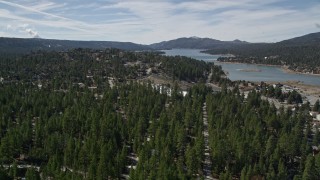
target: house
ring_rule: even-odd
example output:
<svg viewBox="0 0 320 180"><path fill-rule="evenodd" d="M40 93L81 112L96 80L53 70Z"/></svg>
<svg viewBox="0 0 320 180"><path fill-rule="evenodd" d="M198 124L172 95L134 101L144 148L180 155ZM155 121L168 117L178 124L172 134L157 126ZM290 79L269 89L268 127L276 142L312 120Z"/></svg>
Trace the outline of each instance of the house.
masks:
<svg viewBox="0 0 320 180"><path fill-rule="evenodd" d="M310 111L309 113L311 117L312 116L314 118L316 118L318 114L318 113L314 111Z"/></svg>
<svg viewBox="0 0 320 180"><path fill-rule="evenodd" d="M290 86L285 85L282 87L282 91L286 93L293 91L293 88Z"/></svg>
<svg viewBox="0 0 320 180"><path fill-rule="evenodd" d="M186 96L188 92L186 91L182 91L183 98L184 97Z"/></svg>
<svg viewBox="0 0 320 180"><path fill-rule="evenodd" d="M90 90L98 89L97 88L97 86L92 86L87 88Z"/></svg>
<svg viewBox="0 0 320 180"><path fill-rule="evenodd" d="M277 88L278 87L279 88L283 86L283 84L277 83L278 84L273 84L273 88Z"/></svg>
<svg viewBox="0 0 320 180"><path fill-rule="evenodd" d="M78 83L78 84L80 88L84 88L85 86L85 84L83 83Z"/></svg>
<svg viewBox="0 0 320 180"><path fill-rule="evenodd" d="M320 151L318 146L312 146L313 156L314 156L320 152L318 151Z"/></svg>

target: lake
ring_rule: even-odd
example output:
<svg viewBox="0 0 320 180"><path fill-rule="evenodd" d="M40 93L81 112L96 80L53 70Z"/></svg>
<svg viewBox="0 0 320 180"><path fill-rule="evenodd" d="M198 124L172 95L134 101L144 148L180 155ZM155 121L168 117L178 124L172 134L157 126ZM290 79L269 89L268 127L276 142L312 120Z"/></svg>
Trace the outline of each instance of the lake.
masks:
<svg viewBox="0 0 320 180"><path fill-rule="evenodd" d="M212 55L203 53L198 49L173 49L171 50L163 50L167 56L175 56L177 55L190 57L198 60L202 60L210 62L214 62L217 65L221 65L224 71L228 72L228 78L232 80L260 81L274 81L278 82L293 81L300 81L305 84L314 85L320 86L320 76L307 75L303 74L293 74L284 72L281 68L277 67L249 64L233 64L221 63L215 60L222 55Z"/></svg>

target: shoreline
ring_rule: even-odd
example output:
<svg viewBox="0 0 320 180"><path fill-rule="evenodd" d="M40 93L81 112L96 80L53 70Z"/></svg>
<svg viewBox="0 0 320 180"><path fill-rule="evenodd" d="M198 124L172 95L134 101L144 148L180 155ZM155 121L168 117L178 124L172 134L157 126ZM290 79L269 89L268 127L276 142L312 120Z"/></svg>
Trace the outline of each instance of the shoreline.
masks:
<svg viewBox="0 0 320 180"><path fill-rule="evenodd" d="M306 84L304 82L300 81L274 81L270 80L272 81L262 81L270 85L279 83L293 87L300 89L298 90L299 94L300 92L302 96L313 105L317 99L320 99L320 85L316 85ZM285 73L289 74L293 74L312 75L318 77L320 77L320 74L311 74L295 72L295 71L288 69L288 67L286 66L274 65L256 64L252 64L236 62L218 62L222 64L224 63L229 64L244 64L262 66L277 67ZM258 83L258 84L262 82L260 81L247 81L249 82Z"/></svg>
<svg viewBox="0 0 320 180"><path fill-rule="evenodd" d="M227 62L215 60L218 62L222 64L244 64L251 65L264 66L273 67L277 67L281 68L283 66L277 65L263 64L258 64L248 63L234 62L227 61Z"/></svg>
<svg viewBox="0 0 320 180"><path fill-rule="evenodd" d="M226 62L220 61L216 61L222 64L242 64L253 65L262 66L273 67L277 67L281 69L284 73L291 74L299 74L303 75L318 76L320 77L320 74L305 73L292 70L287 67L289 66L282 65L278 65L262 64L249 63L233 62L228 61Z"/></svg>
<svg viewBox="0 0 320 180"><path fill-rule="evenodd" d="M290 74L298 74L307 75L316 76L320 76L320 74L306 73L295 71L290 69L286 66L280 66L283 72Z"/></svg>

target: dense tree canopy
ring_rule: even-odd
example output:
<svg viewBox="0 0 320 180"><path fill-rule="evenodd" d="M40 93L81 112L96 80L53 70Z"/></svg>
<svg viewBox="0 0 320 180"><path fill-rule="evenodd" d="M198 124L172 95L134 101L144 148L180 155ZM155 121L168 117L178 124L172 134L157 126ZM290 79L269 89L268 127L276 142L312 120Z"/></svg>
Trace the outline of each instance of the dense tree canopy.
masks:
<svg viewBox="0 0 320 180"><path fill-rule="evenodd" d="M252 91L246 100L236 87L231 91L224 86L221 92L214 92L204 84L210 73L212 81L219 82L223 73L221 69L213 64L182 57L167 57L148 52L124 52L113 48L101 52L84 49L76 49L69 52L38 52L19 58L12 59L3 57L0 61L0 102L0 179L23 177L31 179L46 179L50 177L57 179L116 179L130 176L131 179L197 179L204 176L205 143L203 131L204 110L208 112L209 150L212 176L222 179L242 178L247 179L258 177L269 179L291 179L295 178L314 179L320 176L320 155L313 156L312 145L317 146L319 142L319 132L310 127L307 106L298 107L295 111L281 109L277 110L273 105L261 99L261 93ZM138 72L149 68L158 73L164 73L172 79L195 81L194 85L188 89L185 97L177 84L173 86L166 85L156 86L150 82L137 81L142 75ZM115 80L115 85L111 87L109 77Z"/></svg>

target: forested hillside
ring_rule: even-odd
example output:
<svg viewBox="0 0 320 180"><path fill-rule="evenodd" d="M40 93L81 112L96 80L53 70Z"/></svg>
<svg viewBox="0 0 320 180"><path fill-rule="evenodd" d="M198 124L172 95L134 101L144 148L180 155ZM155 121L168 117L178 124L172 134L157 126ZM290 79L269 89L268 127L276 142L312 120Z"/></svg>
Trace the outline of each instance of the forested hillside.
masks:
<svg viewBox="0 0 320 180"><path fill-rule="evenodd" d="M174 57L168 57L155 52L135 52L116 49L96 50L78 48L67 51L58 52L52 51L38 51L19 57L15 57L3 55L0 62L0 75L4 83L20 82L24 82L40 84L46 87L54 88L56 90L62 90L68 86L89 87L95 87L99 90L107 84L110 79L116 83L130 79L135 80L143 79L153 74L167 77L170 83L182 80L193 82L201 81L204 82L207 78L212 69L214 69L213 79L218 82L223 80L220 76L224 75L223 70L212 63L201 61L197 61L190 58L178 56Z"/></svg>
<svg viewBox="0 0 320 180"><path fill-rule="evenodd" d="M245 102L243 98L237 91L231 92L224 91L220 94L208 95L207 100L210 128L210 142L212 153L213 171L218 174L220 179L230 179L235 176L242 179L317 179L320 175L320 154L313 156L313 152L312 145L319 146L319 134L318 130L312 131L309 123L311 120L308 114L308 106L303 105L299 110L295 111L281 109L277 110L274 105L270 104L266 101L261 100L259 93L251 92Z"/></svg>
<svg viewBox="0 0 320 180"><path fill-rule="evenodd" d="M310 127L309 105L305 104L293 111L281 109L277 110L273 105L261 99L261 94L253 90L246 99L236 88L230 90L221 68L205 62L183 57L166 57L157 53L124 51L116 49L108 49L101 51L86 49L76 49L66 52L37 52L14 59L4 57L0 58L0 179L15 179L23 177L30 179L116 179L126 178L135 179L200 179L207 175L221 179L250 179L254 178L277 179L317 179L320 175L320 155L311 146L318 147L320 140L319 132ZM168 82L160 85L145 79L153 75L166 77ZM210 80L224 87L221 92L214 92L204 84ZM181 81L191 82L186 94L182 93L180 86ZM210 162L205 165L207 156Z"/></svg>
<svg viewBox="0 0 320 180"><path fill-rule="evenodd" d="M95 49L116 48L128 50L149 50L150 48L145 45L142 45L129 42L104 41L83 41L61 40L52 39L30 38L12 38L0 37L0 53L13 54L26 54L32 51L44 50L49 51L66 51L75 48L88 48Z"/></svg>
<svg viewBox="0 0 320 180"><path fill-rule="evenodd" d="M223 41L207 38L192 37L188 38L184 37L168 41L165 41L148 45L144 45L127 42L101 41L75 41L63 40L41 39L6 38L2 37L0 39L0 53L7 56L15 56L18 54L27 54L33 51L35 52L40 50L45 51L57 51L55 52L72 50L74 48L89 48L98 50L102 50L106 48L118 48L128 50L156 50L180 48L195 49L209 49L204 52L212 54L231 54L235 57L222 57L217 60L221 61L262 64L280 65L285 66L291 70L304 73L309 73L320 74L320 32L316 33L313 33L275 43L251 43L239 40L229 41Z"/></svg>
<svg viewBox="0 0 320 180"><path fill-rule="evenodd" d="M222 57L218 59L219 61L232 62L250 63L257 64L266 64L288 66L289 69L299 72L305 73L309 73L320 74L320 33L315 33L283 41L276 43L257 43L247 44L225 48L218 47L205 52L212 54L233 54L235 57Z"/></svg>

